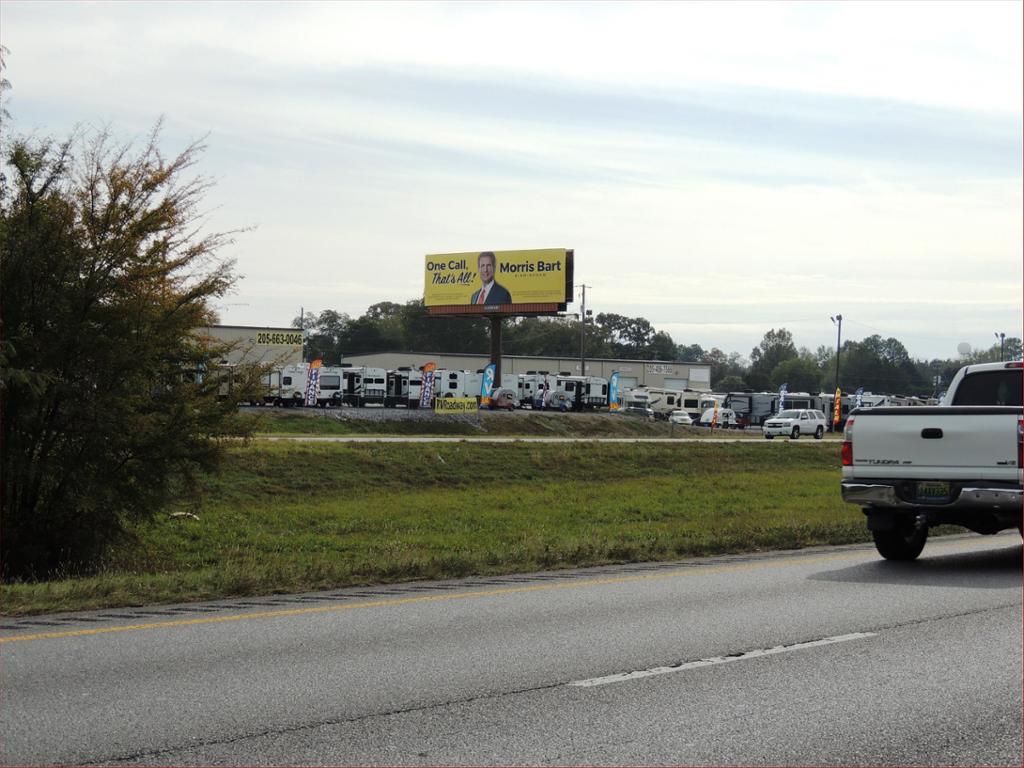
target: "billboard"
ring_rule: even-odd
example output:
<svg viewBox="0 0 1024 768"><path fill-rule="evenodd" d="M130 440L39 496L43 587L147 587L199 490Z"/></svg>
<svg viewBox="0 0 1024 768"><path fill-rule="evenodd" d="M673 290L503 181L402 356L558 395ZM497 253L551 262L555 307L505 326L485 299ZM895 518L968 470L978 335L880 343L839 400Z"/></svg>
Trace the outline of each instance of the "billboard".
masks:
<svg viewBox="0 0 1024 768"><path fill-rule="evenodd" d="M456 314L540 314L564 311L566 303L572 300L573 251L565 249L536 249L508 251L481 251L426 255L425 260L424 303L430 312Z"/></svg>

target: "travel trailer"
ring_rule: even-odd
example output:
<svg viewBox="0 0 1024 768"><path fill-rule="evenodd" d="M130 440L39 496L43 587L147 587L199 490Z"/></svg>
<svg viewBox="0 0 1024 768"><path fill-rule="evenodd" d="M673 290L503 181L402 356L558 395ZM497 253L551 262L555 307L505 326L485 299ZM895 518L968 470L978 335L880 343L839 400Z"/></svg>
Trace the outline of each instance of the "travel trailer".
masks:
<svg viewBox="0 0 1024 768"><path fill-rule="evenodd" d="M408 367L404 367L387 372L386 381L385 407L397 407L418 408L422 384L422 372Z"/></svg>
<svg viewBox="0 0 1024 768"><path fill-rule="evenodd" d="M362 367L355 367L344 365L342 369L344 374L342 401L347 404L358 407L370 404L377 404L384 405L387 391L387 372L384 368Z"/></svg>

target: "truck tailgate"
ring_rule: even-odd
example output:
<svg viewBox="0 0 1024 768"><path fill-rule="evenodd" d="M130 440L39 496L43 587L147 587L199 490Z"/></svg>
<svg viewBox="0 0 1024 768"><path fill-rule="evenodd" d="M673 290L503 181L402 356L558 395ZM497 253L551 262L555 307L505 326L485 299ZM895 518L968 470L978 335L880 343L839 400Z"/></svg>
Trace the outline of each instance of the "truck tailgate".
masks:
<svg viewBox="0 0 1024 768"><path fill-rule="evenodd" d="M857 409L853 414L853 477L896 478L966 479L1014 481L1018 478L1017 423L1023 409L1004 406L934 407Z"/></svg>

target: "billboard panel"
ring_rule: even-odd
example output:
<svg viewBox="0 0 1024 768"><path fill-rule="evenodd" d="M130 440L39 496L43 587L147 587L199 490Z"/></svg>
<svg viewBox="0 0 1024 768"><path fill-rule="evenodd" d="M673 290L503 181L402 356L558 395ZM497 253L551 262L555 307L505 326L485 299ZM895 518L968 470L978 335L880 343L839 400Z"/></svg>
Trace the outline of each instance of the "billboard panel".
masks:
<svg viewBox="0 0 1024 768"><path fill-rule="evenodd" d="M536 249L511 251L482 251L426 255L425 260L425 278L424 301L427 309L466 314L493 312L514 314L518 312L544 313L564 310L564 304L572 300L572 251L564 249Z"/></svg>

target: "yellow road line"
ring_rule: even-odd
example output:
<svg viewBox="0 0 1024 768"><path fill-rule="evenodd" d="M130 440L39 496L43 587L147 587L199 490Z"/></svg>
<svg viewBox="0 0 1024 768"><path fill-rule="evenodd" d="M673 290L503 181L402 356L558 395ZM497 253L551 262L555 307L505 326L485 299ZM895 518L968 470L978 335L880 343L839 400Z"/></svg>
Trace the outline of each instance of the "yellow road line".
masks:
<svg viewBox="0 0 1024 768"><path fill-rule="evenodd" d="M508 595L552 590L660 580L698 574L738 572L773 566L792 566L861 558L865 556L865 550L807 557L795 556L782 560L765 560L749 563L702 567L683 567L659 573L577 580L560 583L532 585L403 598L393 598L346 604L252 612L222 616L164 621L99 628L46 632L23 635L0 636L0 644L52 639L58 639L208 624L217 624L237 621L299 616L372 608ZM950 542L945 546L951 546L957 542Z"/></svg>

